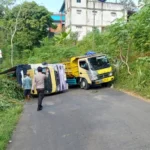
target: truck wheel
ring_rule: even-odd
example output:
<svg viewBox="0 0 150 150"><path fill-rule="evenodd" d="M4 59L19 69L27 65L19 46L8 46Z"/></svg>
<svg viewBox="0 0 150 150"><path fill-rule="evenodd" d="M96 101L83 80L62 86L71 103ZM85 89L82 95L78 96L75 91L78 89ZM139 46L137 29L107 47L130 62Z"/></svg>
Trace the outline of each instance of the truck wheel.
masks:
<svg viewBox="0 0 150 150"><path fill-rule="evenodd" d="M83 89L88 90L90 86L87 81L86 79L82 79L82 80L80 84L81 89Z"/></svg>

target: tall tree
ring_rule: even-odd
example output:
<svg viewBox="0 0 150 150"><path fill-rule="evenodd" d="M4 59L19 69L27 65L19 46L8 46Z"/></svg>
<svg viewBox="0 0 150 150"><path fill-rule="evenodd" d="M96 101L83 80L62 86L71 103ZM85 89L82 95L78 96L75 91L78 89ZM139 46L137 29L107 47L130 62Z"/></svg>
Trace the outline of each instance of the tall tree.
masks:
<svg viewBox="0 0 150 150"><path fill-rule="evenodd" d="M8 36L9 38L8 33L8 29L6 25L6 22L5 17L12 5L13 6L15 4L16 0L0 0L0 49L3 49L5 46L7 42Z"/></svg>
<svg viewBox="0 0 150 150"><path fill-rule="evenodd" d="M14 43L13 42L15 41L13 41L18 28L18 20L22 9L22 5L20 5L16 18L14 26L14 28L15 29L11 30L11 64L13 68L14 62Z"/></svg>
<svg viewBox="0 0 150 150"><path fill-rule="evenodd" d="M15 47L19 50L27 49L31 49L35 46L37 46L40 44L40 40L41 40L48 35L47 27L48 29L52 23L52 21L50 17L51 14L45 7L37 5L35 2L25 2L22 4L22 8L18 21L18 27L15 38L14 39L15 43ZM7 25L10 30L14 27L16 17L18 12L20 8L20 6L15 6L17 7L14 7L6 17L6 18L8 21Z"/></svg>
<svg viewBox="0 0 150 150"><path fill-rule="evenodd" d="M7 13L4 13L4 17L1 19L0 20L0 30L3 30L5 34L4 33L5 38L3 39L7 39L8 45L10 45L11 46L6 48L9 49L11 49L11 59L11 63L13 66L13 54L15 58L17 57L21 58L23 53L22 52L27 49L30 50L32 50L35 46L39 46L42 39L48 36L49 31L48 30L49 28L52 24L52 20L50 16L51 14L45 7L37 5L35 2L24 2L23 4L19 5L7 10Z"/></svg>

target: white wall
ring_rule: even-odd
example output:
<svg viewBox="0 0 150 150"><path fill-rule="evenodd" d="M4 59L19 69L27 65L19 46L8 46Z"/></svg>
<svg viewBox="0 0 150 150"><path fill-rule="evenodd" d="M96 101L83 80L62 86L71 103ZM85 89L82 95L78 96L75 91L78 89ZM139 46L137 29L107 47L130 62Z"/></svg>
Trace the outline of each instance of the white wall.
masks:
<svg viewBox="0 0 150 150"><path fill-rule="evenodd" d="M70 25L71 13L69 12L67 12L65 16L66 20L65 18L65 25L66 27Z"/></svg>
<svg viewBox="0 0 150 150"><path fill-rule="evenodd" d="M106 3L108 2L104 3L100 2L88 2L87 4L87 8L92 8L93 10L94 6L94 3L95 3L95 9L103 9L101 8L108 10L117 10L115 11L119 10L123 10L123 8L124 10L123 5L115 3Z"/></svg>
<svg viewBox="0 0 150 150"><path fill-rule="evenodd" d="M110 10L114 10L119 11L124 9L123 5L114 3L103 3L103 9Z"/></svg>
<svg viewBox="0 0 150 150"><path fill-rule="evenodd" d="M90 9L86 11L86 9L82 9L72 8L71 10L71 24L76 25L80 25L85 26L83 25L94 26L92 25L99 26L106 26L111 24L111 22L112 22L118 18L124 17L122 16L124 15L122 11L106 11L96 10L95 13L95 18L94 20L94 15L93 10ZM70 19L66 19L66 26L70 23ZM66 18L69 18L70 13L69 11L68 14L67 13ZM81 13L79 15L78 13L80 12L78 12L80 9ZM95 19L95 24L94 22ZM87 16L86 14L87 12Z"/></svg>
<svg viewBox="0 0 150 150"><path fill-rule="evenodd" d="M65 10L69 9L71 5L70 1L71 2L70 0L65 0Z"/></svg>
<svg viewBox="0 0 150 150"><path fill-rule="evenodd" d="M86 9L82 9L78 8L80 9L76 8L72 8L71 11L72 15L71 22L73 24L82 25L86 25Z"/></svg>
<svg viewBox="0 0 150 150"><path fill-rule="evenodd" d="M78 40L82 40L85 35L86 37L86 32L87 34L86 30L86 26L81 26L83 27L79 28L77 26L73 26L72 24L71 29L72 32L77 32L78 34Z"/></svg>
<svg viewBox="0 0 150 150"><path fill-rule="evenodd" d="M124 17L126 14L124 10L123 5L114 3L107 3L95 2L95 10L94 7L93 2L88 2L87 4L87 0L81 0L81 3L77 3L76 0L70 0L66 0L66 28L70 28L72 32L78 32L79 34L79 40L83 38L88 32L92 31L93 26L95 23L95 27L97 27L100 31L103 29L101 28L109 25L113 23L112 22L118 18ZM70 9L70 4L71 4L71 8ZM94 24L94 20L95 18L95 22ZM71 3L69 2L71 1ZM86 7L87 5L87 9Z"/></svg>

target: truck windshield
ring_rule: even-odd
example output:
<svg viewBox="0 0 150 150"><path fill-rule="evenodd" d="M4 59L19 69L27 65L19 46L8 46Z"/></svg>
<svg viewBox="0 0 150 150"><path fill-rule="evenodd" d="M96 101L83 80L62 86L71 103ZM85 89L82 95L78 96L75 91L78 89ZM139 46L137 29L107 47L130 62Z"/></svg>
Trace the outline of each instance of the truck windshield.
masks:
<svg viewBox="0 0 150 150"><path fill-rule="evenodd" d="M90 62L91 69L96 70L97 70L110 67L109 61L108 60L106 56L100 56L96 57L88 58L89 64Z"/></svg>

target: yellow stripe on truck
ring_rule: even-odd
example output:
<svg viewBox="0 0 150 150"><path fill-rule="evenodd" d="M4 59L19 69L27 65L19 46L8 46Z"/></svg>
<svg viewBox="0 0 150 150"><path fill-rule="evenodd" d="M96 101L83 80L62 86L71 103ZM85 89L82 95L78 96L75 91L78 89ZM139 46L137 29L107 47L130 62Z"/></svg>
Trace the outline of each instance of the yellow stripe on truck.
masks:
<svg viewBox="0 0 150 150"><path fill-rule="evenodd" d="M51 77L52 87L52 93L55 93L56 91L56 82L54 69L51 67L49 67L49 69L51 73L50 72Z"/></svg>
<svg viewBox="0 0 150 150"><path fill-rule="evenodd" d="M109 77L102 79L102 83L105 83L110 82L114 80L114 76L110 76L112 77Z"/></svg>
<svg viewBox="0 0 150 150"><path fill-rule="evenodd" d="M32 69L28 70L27 71L27 72L30 76L33 81L34 75L34 70ZM37 91L35 87L34 92L33 94L31 90L31 92L33 95L37 95Z"/></svg>
<svg viewBox="0 0 150 150"><path fill-rule="evenodd" d="M112 72L112 67L107 68L98 70L97 71L98 74L102 74L110 72Z"/></svg>

